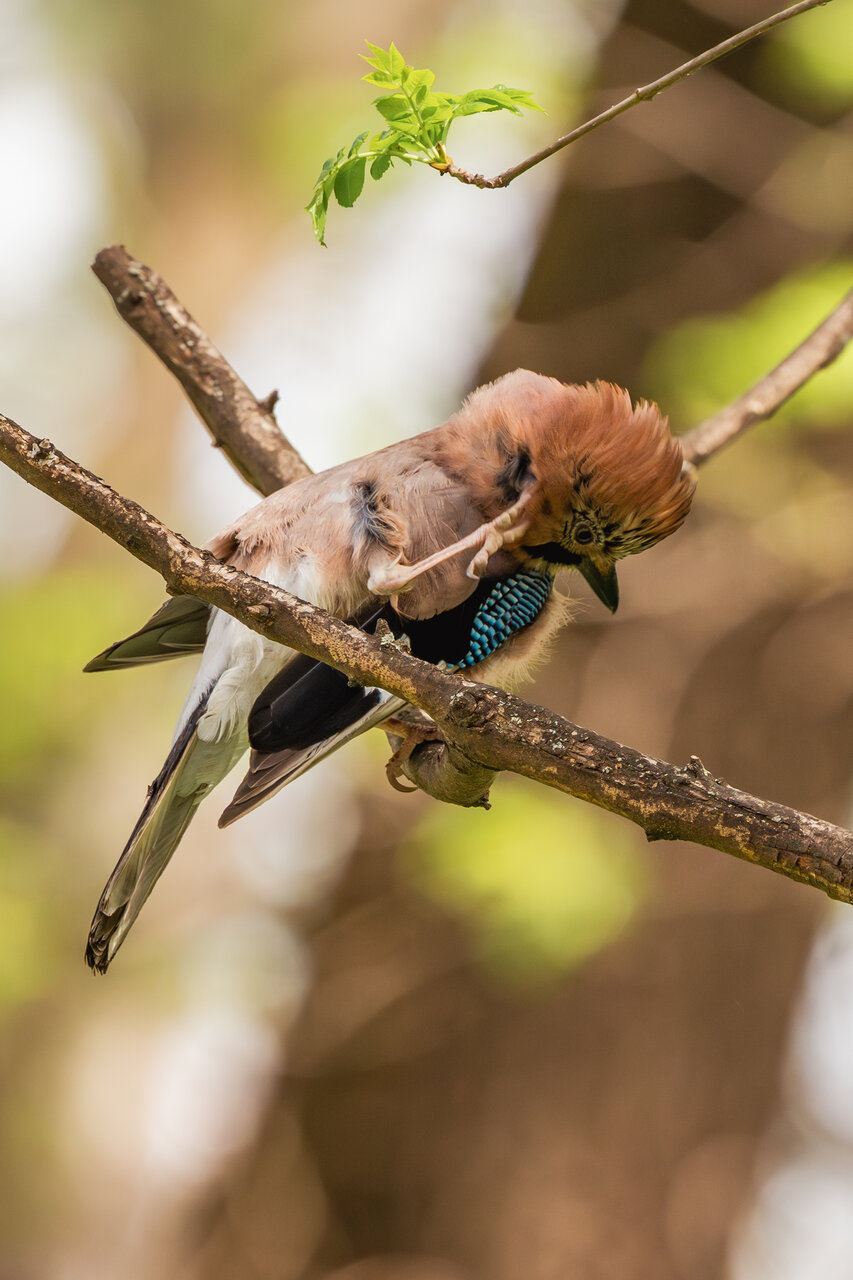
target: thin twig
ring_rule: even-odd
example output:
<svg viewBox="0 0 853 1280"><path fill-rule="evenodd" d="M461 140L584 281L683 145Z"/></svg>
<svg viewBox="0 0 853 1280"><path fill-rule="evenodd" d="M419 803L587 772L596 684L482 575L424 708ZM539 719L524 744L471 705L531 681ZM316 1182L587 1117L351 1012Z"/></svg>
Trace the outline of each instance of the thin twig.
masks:
<svg viewBox="0 0 853 1280"><path fill-rule="evenodd" d="M699 466L725 446L731 443L750 427L770 417L816 373L836 360L853 338L853 288L838 306L777 366L734 402L698 425L680 438L685 460L695 466Z"/></svg>
<svg viewBox="0 0 853 1280"><path fill-rule="evenodd" d="M91 268L110 294L120 315L179 380L196 411L217 444L241 476L264 496L303 476L311 470L283 434L273 415L277 392L258 401L164 281L154 270L132 257L122 245L107 247L98 253Z"/></svg>
<svg viewBox="0 0 853 1280"><path fill-rule="evenodd" d="M33 485L83 517L161 575L172 592L191 595L224 610L255 631L326 662L363 684L382 687L427 711L449 744L482 769L518 773L617 813L642 826L649 839L685 839L724 851L823 890L833 898L853 903L853 833L791 809L744 793L711 776L695 757L683 769L651 758L587 731L542 708L425 663L362 632L275 587L220 562L176 535L149 513L58 452L48 440L39 440L0 414L0 459Z"/></svg>
<svg viewBox="0 0 853 1280"><path fill-rule="evenodd" d="M831 2L831 0L801 0L795 4L732 36L679 66L653 82L635 90L630 95L579 126L520 163L491 178L469 172L452 163L442 170L461 182L483 189L498 189L507 187L513 180L554 154L641 103L652 100L659 93L766 32L800 14Z"/></svg>

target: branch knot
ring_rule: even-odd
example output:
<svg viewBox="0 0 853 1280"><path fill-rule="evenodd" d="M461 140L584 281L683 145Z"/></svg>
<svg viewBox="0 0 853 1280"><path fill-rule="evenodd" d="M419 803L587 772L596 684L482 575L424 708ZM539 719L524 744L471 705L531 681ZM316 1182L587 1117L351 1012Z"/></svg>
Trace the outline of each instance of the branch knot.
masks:
<svg viewBox="0 0 853 1280"><path fill-rule="evenodd" d="M27 450L25 456L29 459L36 462L46 462L55 459L55 449L51 441L46 438L42 438L33 442Z"/></svg>
<svg viewBox="0 0 853 1280"><path fill-rule="evenodd" d="M469 688L465 688L451 695L449 703L449 713L448 718L450 722L461 727L474 728L481 727L490 719L492 712L486 692Z"/></svg>

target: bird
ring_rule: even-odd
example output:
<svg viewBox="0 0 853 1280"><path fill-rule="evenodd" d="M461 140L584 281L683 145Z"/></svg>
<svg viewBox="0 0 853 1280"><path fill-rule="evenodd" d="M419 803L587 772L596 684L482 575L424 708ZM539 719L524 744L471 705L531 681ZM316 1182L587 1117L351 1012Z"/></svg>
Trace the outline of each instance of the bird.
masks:
<svg viewBox="0 0 853 1280"><path fill-rule="evenodd" d="M680 528L691 506L695 480L660 408L605 380L575 385L519 368L475 390L445 424L290 484L266 497L207 544L213 555L371 632L384 627L407 639L414 655L503 687L517 687L567 616L566 596L552 588L561 570L578 571L607 609L615 613L619 600L616 562L660 542ZM147 801L97 905L85 951L90 968L104 974L174 852L199 805L250 748L250 767L219 822L228 825L357 735L397 714L405 704L381 689L356 686L335 669L264 638L225 613L184 595L170 598L141 629L97 654L85 671L117 670L201 652L200 666L180 714L166 761L148 791Z"/></svg>

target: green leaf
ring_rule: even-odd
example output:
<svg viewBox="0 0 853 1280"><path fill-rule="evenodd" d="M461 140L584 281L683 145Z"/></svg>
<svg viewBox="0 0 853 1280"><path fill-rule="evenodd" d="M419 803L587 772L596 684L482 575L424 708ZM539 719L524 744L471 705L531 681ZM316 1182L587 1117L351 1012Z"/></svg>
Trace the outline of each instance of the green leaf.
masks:
<svg viewBox="0 0 853 1280"><path fill-rule="evenodd" d="M460 117L478 113L500 110L507 110L519 116L522 108L538 111L542 110L527 91L511 89L502 85L497 85L487 89L470 91L461 97L455 115Z"/></svg>
<svg viewBox="0 0 853 1280"><path fill-rule="evenodd" d="M411 135L404 134L394 127L370 139L367 150L371 152L387 152L393 155L402 150L409 150L412 144Z"/></svg>
<svg viewBox="0 0 853 1280"><path fill-rule="evenodd" d="M310 215L315 236L321 245L325 245L324 233L329 201L334 185L338 165L343 154L343 148L336 157L331 157L325 161L316 182L312 198L306 208Z"/></svg>
<svg viewBox="0 0 853 1280"><path fill-rule="evenodd" d="M399 127L399 122L409 120L417 124L409 102L403 95L398 93L377 99L374 104L382 116Z"/></svg>
<svg viewBox="0 0 853 1280"><path fill-rule="evenodd" d="M374 159L370 167L370 173L372 178L377 181L381 179L390 167L392 163L392 156L386 153L378 156Z"/></svg>
<svg viewBox="0 0 853 1280"><path fill-rule="evenodd" d="M307 209L311 217L315 236L323 244L329 202L333 193L342 207L351 207L362 192L368 159L372 179L381 180L396 159L410 166L414 160L434 166L447 158L444 146L450 125L456 117L505 109L519 115L522 109L541 110L528 92L499 84L459 96L433 90L435 75L430 69L409 66L393 42L388 49L366 40L369 54L361 55L371 69L363 78L367 83L394 90L375 99L374 105L389 127L372 134L367 130L360 133L347 150L344 146L331 158L325 161Z"/></svg>
<svg viewBox="0 0 853 1280"><path fill-rule="evenodd" d="M391 73L400 79L407 68L405 60L392 41L387 52L388 62L388 68Z"/></svg>
<svg viewBox="0 0 853 1280"><path fill-rule="evenodd" d="M453 117L455 110L455 103L439 100L447 95L432 95L436 100L423 107L421 111L422 117L426 123L438 123Z"/></svg>
<svg viewBox="0 0 853 1280"><path fill-rule="evenodd" d="M374 56L372 58L365 55L361 55L364 60L379 71L382 71L389 75L391 71L391 62L390 53L381 46L374 44L369 41L365 41Z"/></svg>
<svg viewBox="0 0 853 1280"><path fill-rule="evenodd" d="M366 162L365 157L356 157L345 162L338 171L334 184L334 194L340 206L351 208L363 190Z"/></svg>
<svg viewBox="0 0 853 1280"><path fill-rule="evenodd" d="M521 107L545 114L544 109L533 99L532 95L529 91L516 89L500 84L496 84L493 88L508 96Z"/></svg>
<svg viewBox="0 0 853 1280"><path fill-rule="evenodd" d="M407 73L402 82L416 103L421 103L429 93L430 88L435 79L434 73L428 69L421 69L407 68Z"/></svg>
<svg viewBox="0 0 853 1280"><path fill-rule="evenodd" d="M313 232L320 245L325 247L326 243L324 237L328 208L328 195L322 191L317 191L306 207L311 219Z"/></svg>
<svg viewBox="0 0 853 1280"><path fill-rule="evenodd" d="M520 108L515 104L509 96L493 89L473 91L462 96L456 114L460 116L505 109L517 115L521 114Z"/></svg>

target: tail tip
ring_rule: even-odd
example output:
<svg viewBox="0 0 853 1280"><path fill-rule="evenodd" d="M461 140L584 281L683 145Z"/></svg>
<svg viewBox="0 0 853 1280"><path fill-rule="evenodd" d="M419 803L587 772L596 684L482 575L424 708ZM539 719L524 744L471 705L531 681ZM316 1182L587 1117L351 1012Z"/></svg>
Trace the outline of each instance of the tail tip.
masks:
<svg viewBox="0 0 853 1280"><path fill-rule="evenodd" d="M88 938L85 951L85 962L94 974L105 975L112 959L108 943L105 939L96 938L93 931Z"/></svg>
<svg viewBox="0 0 853 1280"><path fill-rule="evenodd" d="M219 817L217 825L219 829L223 829L232 824L240 815L239 810L235 811L235 807L233 803L228 805Z"/></svg>

